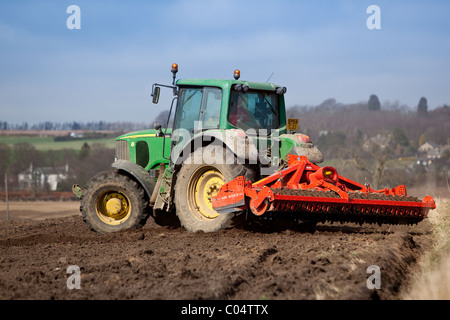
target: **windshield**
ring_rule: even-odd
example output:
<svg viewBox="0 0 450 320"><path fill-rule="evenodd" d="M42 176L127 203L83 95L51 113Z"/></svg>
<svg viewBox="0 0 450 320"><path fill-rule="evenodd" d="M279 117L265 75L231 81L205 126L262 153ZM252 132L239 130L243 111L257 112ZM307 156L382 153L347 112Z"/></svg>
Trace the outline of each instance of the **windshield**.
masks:
<svg viewBox="0 0 450 320"><path fill-rule="evenodd" d="M245 92L232 90L230 98L230 106L228 114L228 122L234 126L245 130L250 128L257 129L276 129L280 126L279 117L279 95L274 92L264 91L249 91Z"/></svg>

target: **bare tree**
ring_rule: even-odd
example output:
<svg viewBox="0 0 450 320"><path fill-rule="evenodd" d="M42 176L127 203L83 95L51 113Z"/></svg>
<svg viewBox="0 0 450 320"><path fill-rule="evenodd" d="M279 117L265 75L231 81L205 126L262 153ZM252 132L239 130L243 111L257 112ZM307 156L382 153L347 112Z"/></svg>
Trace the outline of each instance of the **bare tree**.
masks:
<svg viewBox="0 0 450 320"><path fill-rule="evenodd" d="M378 148L373 148L371 152L372 157L375 161L375 165L373 169L370 169L367 164L362 161L359 156L359 153L353 153L352 157L350 160L354 165L356 169L367 172L371 177L372 182L371 185L374 189L378 189L379 185L381 185L381 182L384 176L387 153L383 151Z"/></svg>

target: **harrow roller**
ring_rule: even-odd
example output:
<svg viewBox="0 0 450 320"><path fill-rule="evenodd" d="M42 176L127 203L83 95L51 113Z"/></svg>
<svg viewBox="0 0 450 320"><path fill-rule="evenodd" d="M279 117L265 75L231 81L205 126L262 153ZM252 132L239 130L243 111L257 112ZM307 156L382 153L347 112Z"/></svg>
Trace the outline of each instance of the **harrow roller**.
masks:
<svg viewBox="0 0 450 320"><path fill-rule="evenodd" d="M244 177L239 177L222 186L217 195L212 200L213 208L219 212L229 212L249 209L253 214L260 216L270 213L290 212L305 220L324 221L332 221L363 223L415 224L423 220L431 209L437 208L433 198L427 195L422 201L415 197L407 196L406 187L402 186L390 189L375 190L338 175L335 169L331 167L325 167L321 168L309 161L306 157L289 155L288 160L288 167L257 182L246 181Z"/></svg>

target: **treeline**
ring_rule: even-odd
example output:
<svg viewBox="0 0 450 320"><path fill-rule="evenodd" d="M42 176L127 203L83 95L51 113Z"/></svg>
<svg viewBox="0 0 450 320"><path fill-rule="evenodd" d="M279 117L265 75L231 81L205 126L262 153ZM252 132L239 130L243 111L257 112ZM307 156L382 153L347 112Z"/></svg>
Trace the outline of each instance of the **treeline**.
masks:
<svg viewBox="0 0 450 320"><path fill-rule="evenodd" d="M153 129L155 123L159 123L165 126L167 122L167 118L169 114L169 110L162 110L152 121L146 122L118 121L114 122L101 121L83 122L76 121L59 123L59 122L46 121L33 124L29 124L28 122L16 123L10 123L6 121L0 121L0 130L10 130L25 131L29 130L40 131L38 130L57 131L59 130L64 131L104 131L127 132L148 129ZM171 118L173 121L173 112Z"/></svg>
<svg viewBox="0 0 450 320"><path fill-rule="evenodd" d="M81 130L90 131L97 130L120 131L122 132L133 131L151 128L153 123L135 122L108 122L104 121L92 122L76 122L78 121L60 123L56 122L47 121L34 124L30 124L26 122L23 122L19 124L15 123L9 123L6 121L0 121L0 130L19 130L23 131L30 130L45 130L52 131L50 130L77 131Z"/></svg>

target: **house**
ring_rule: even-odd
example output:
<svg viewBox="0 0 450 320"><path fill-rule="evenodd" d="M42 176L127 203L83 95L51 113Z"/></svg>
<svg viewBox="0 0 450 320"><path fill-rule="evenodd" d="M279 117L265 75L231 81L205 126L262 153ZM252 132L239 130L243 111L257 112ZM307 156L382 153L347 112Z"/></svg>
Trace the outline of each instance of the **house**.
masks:
<svg viewBox="0 0 450 320"><path fill-rule="evenodd" d="M416 163L425 166L430 165L435 161L441 159L444 155L444 153L449 152L449 146L439 146L433 143L426 142L420 146L417 151L416 159Z"/></svg>
<svg viewBox="0 0 450 320"><path fill-rule="evenodd" d="M18 176L19 188L22 190L34 189L35 190L56 191L59 183L68 178L69 174L69 166L59 167L55 168L51 167L47 167L33 168L32 163L28 169L19 173Z"/></svg>
<svg viewBox="0 0 450 320"><path fill-rule="evenodd" d="M442 150L441 152L440 148L436 148L431 150L430 150L426 152L427 159L440 159L442 155Z"/></svg>
<svg viewBox="0 0 450 320"><path fill-rule="evenodd" d="M439 148L434 143L426 142L419 147L417 151L420 153L426 153L433 150Z"/></svg>
<svg viewBox="0 0 450 320"><path fill-rule="evenodd" d="M426 142L420 146L417 151L418 155L418 157L423 158L434 160L439 159L441 158L443 153L447 148L446 146L439 146L433 143L427 142Z"/></svg>

